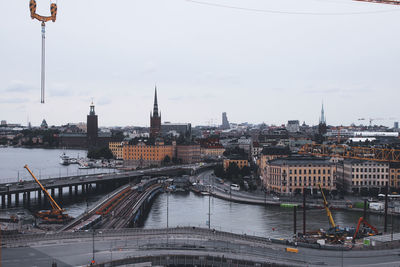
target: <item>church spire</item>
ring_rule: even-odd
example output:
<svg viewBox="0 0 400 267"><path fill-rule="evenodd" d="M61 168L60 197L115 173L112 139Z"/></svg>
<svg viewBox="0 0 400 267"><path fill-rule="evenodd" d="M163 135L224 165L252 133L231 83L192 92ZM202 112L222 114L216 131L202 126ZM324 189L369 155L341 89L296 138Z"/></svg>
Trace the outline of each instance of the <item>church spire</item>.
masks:
<svg viewBox="0 0 400 267"><path fill-rule="evenodd" d="M153 117L158 117L158 110L157 95L157 89L155 85L155 89L154 104L153 113Z"/></svg>
<svg viewBox="0 0 400 267"><path fill-rule="evenodd" d="M324 106L322 101L322 107L321 111L320 124L326 124L326 119L324 113Z"/></svg>

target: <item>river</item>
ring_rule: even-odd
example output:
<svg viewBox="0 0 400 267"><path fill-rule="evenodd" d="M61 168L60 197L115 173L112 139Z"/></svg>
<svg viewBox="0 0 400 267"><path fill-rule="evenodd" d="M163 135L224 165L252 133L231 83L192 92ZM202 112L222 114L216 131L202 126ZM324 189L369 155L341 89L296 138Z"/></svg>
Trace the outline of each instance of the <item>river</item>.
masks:
<svg viewBox="0 0 400 267"><path fill-rule="evenodd" d="M210 202L211 218L210 222L211 228L231 232L272 237L290 237L293 232L293 210L272 206L251 205L235 203L211 197ZM32 179L23 168L25 164L29 165L37 176L44 178L79 174L80 172L76 165L63 166L59 164L59 157L64 151L69 157L86 156L85 150L39 149L13 148L0 148L0 183L13 182L17 181L18 173L21 179L27 180ZM209 197L190 193L173 193L168 195L164 193L159 195L155 198L148 214L144 219L141 228L158 228L167 226L167 205L168 207L168 227L181 226L207 227L209 203ZM101 194L87 198L82 197L75 199L75 203L66 203L65 207L70 215L76 217L101 198ZM307 230L315 230L321 228L328 229L328 219L324 210L307 210ZM363 215L359 212L341 211L332 211L336 223L341 226L356 226L358 218ZM383 216L375 215L368 215L368 221L383 232ZM297 231L302 231L302 212L300 209L297 214ZM394 232L400 232L400 219L394 218ZM389 232L391 229L391 217L388 218ZM90 169L90 173L103 170Z"/></svg>

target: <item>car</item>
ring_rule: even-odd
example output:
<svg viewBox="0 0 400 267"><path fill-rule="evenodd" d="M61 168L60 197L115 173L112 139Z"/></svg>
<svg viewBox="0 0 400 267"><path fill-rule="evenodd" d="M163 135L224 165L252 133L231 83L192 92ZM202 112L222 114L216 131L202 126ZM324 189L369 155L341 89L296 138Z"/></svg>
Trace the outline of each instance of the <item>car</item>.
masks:
<svg viewBox="0 0 400 267"><path fill-rule="evenodd" d="M231 187L231 190L239 191L240 190L240 186L236 184L231 184L230 189Z"/></svg>
<svg viewBox="0 0 400 267"><path fill-rule="evenodd" d="M277 200L275 201L279 200L279 197L275 196L274 195L273 200Z"/></svg>

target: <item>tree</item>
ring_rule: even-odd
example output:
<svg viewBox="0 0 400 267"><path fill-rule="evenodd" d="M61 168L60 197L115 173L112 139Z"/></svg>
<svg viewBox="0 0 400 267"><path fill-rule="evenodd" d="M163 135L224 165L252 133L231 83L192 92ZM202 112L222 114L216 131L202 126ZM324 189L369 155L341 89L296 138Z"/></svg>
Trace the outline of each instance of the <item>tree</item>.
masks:
<svg viewBox="0 0 400 267"><path fill-rule="evenodd" d="M217 164L219 165L216 165L214 169L214 173L216 177L225 177L225 172L222 164Z"/></svg>
<svg viewBox="0 0 400 267"><path fill-rule="evenodd" d="M114 157L111 151L108 147L104 147L100 148L96 148L89 150L87 156L88 158L97 159L105 158L106 159L111 159Z"/></svg>
<svg viewBox="0 0 400 267"><path fill-rule="evenodd" d="M235 162L231 162L226 170L226 177L229 179L233 179L238 178L240 174L240 170L238 166Z"/></svg>
<svg viewBox="0 0 400 267"><path fill-rule="evenodd" d="M164 158L162 163L164 164L162 165L168 165L171 161L170 157L167 155L166 154L165 158Z"/></svg>

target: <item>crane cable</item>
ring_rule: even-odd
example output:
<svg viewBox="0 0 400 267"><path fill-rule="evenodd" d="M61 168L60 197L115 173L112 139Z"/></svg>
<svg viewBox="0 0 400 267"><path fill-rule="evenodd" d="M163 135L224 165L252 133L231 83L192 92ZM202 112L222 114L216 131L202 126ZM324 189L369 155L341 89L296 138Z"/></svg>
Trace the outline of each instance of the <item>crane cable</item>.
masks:
<svg viewBox="0 0 400 267"><path fill-rule="evenodd" d="M185 0L188 2L193 4L209 6L220 8L240 10L243 11L261 13L279 14L288 15L302 15L325 16L332 16L355 15L360 15L375 14L392 12L399 11L399 9L390 9L378 11L353 12L308 12L306 11L302 12L277 10L267 9L262 9L242 7L238 6L228 5L212 2L199 0Z"/></svg>
<svg viewBox="0 0 400 267"><path fill-rule="evenodd" d="M45 22L50 21L50 20L54 22L56 21L57 9L57 3L51 3L50 6L50 10L51 16L42 16L37 14L36 11L36 0L30 0L29 5L31 17L33 19L38 19L36 20L43 22L41 23L42 43L42 48L41 53L42 51L41 62L41 103L45 102L44 98L45 96Z"/></svg>

